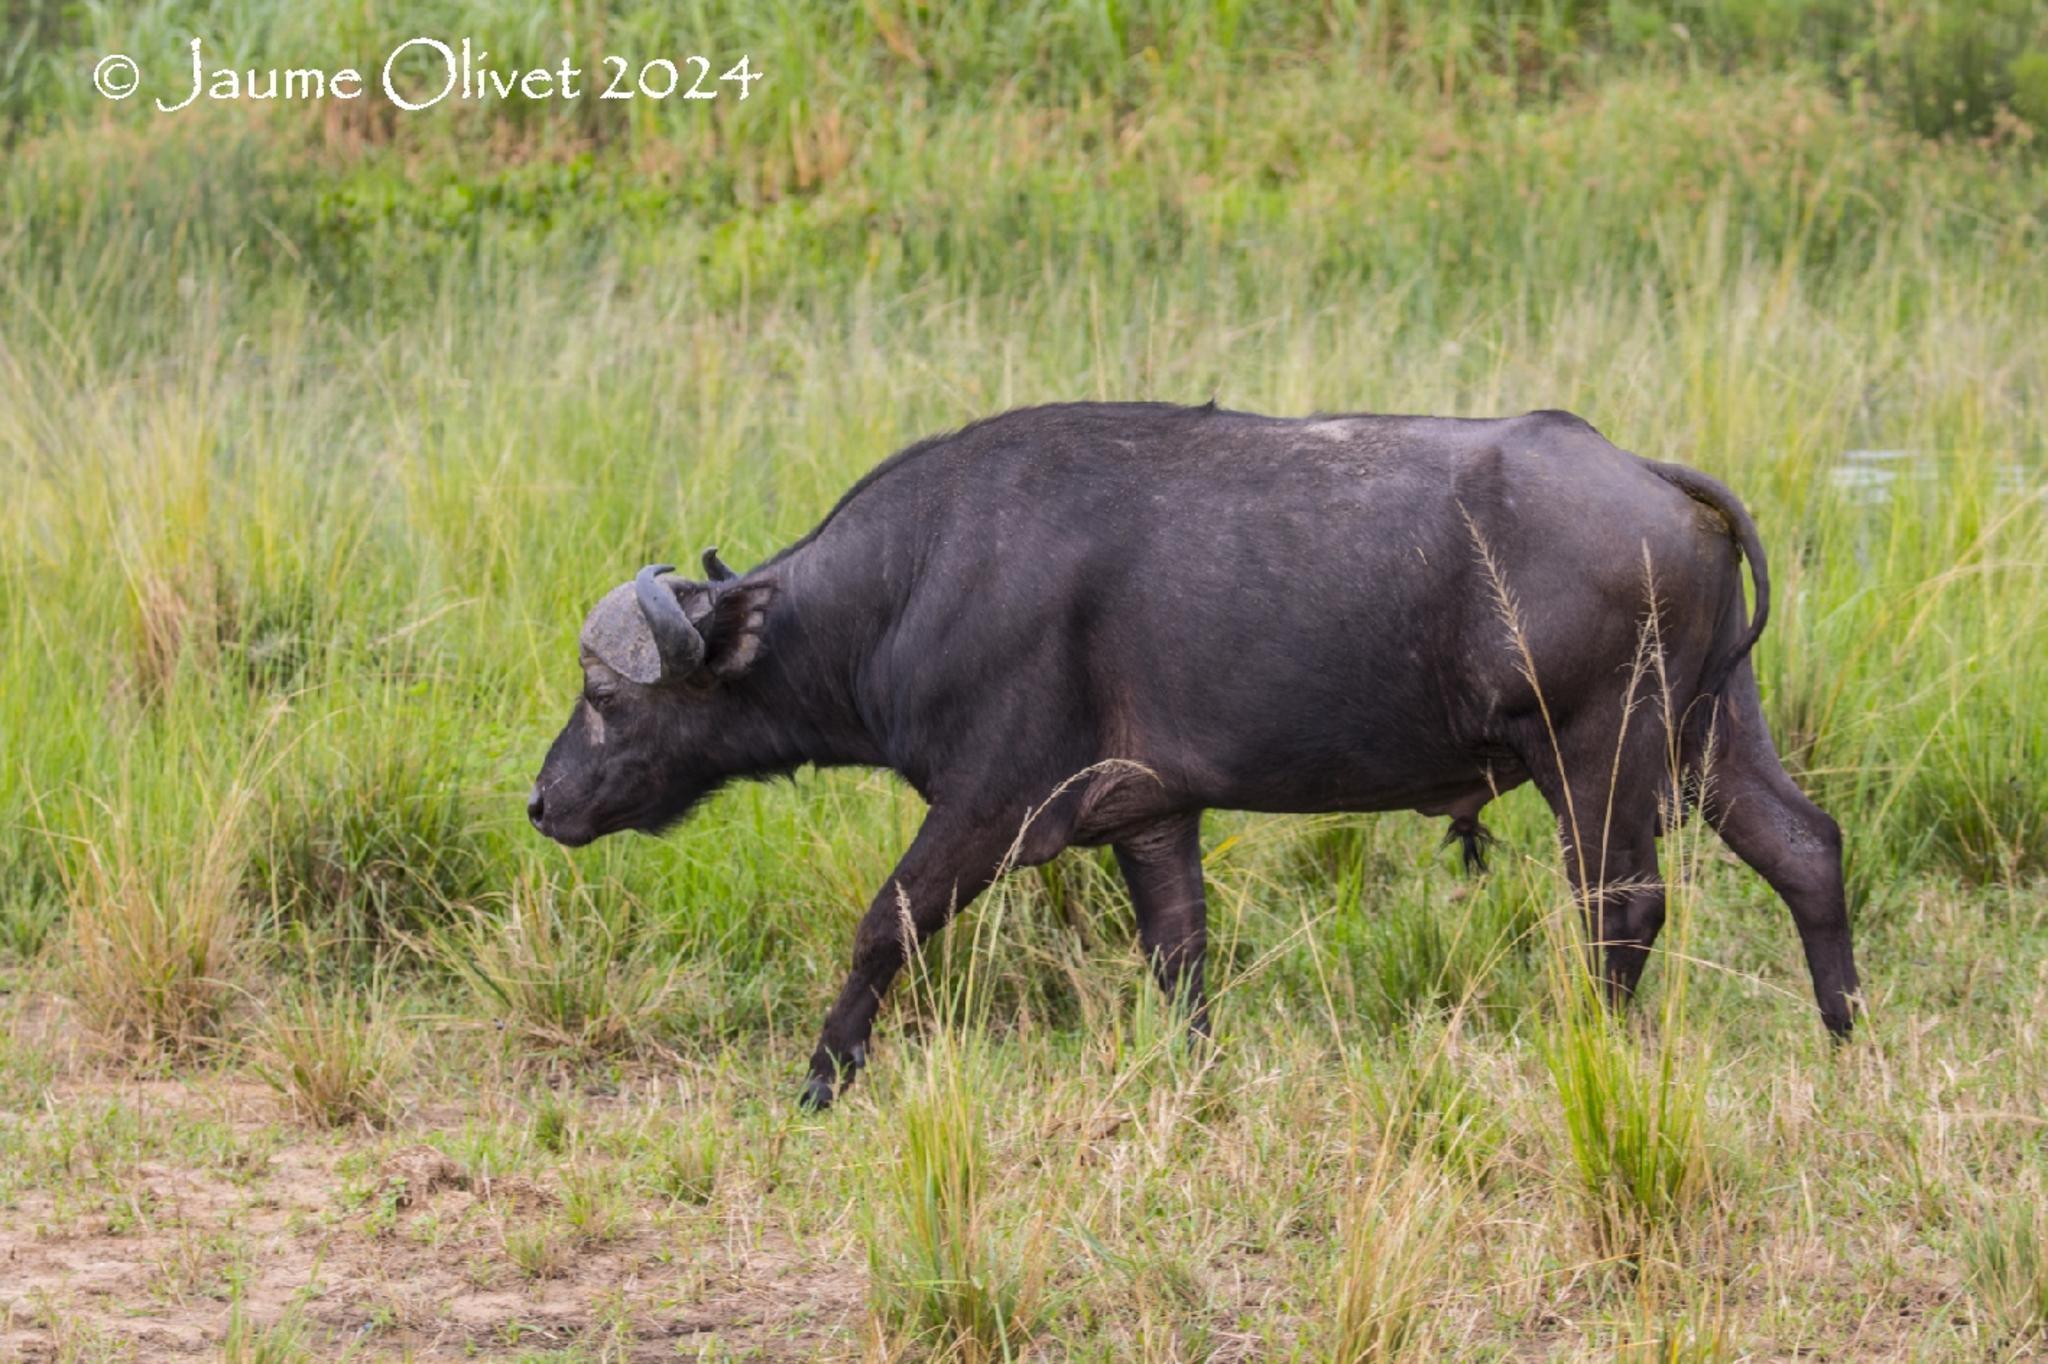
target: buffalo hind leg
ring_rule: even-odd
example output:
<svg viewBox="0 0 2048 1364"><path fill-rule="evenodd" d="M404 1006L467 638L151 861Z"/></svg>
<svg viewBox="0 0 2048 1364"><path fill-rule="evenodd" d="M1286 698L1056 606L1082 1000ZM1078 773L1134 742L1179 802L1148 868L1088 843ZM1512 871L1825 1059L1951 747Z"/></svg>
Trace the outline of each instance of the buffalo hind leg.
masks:
<svg viewBox="0 0 2048 1364"><path fill-rule="evenodd" d="M1666 916L1666 891L1660 875L1657 843L1660 795L1670 787L1652 729L1641 723L1630 731L1624 751L1617 755L1614 723L1582 724L1580 732L1592 736L1577 743L1571 733L1555 748L1543 739L1544 751L1532 751L1525 759L1557 822L1566 872L1583 914L1593 967L1600 972L1608 1002L1617 1009L1625 1007L1637 989Z"/></svg>
<svg viewBox="0 0 2048 1364"><path fill-rule="evenodd" d="M1746 661L1730 679L1703 801L1705 815L1731 849L1764 878L1788 905L1798 930L1824 1025L1838 1038L1849 1034L1860 997L1841 865L1842 841L1838 824L1803 794L1786 774L1769 737L1752 673Z"/></svg>
<svg viewBox="0 0 2048 1364"><path fill-rule="evenodd" d="M1166 818L1116 840L1112 848L1132 896L1141 948L1169 1001L1187 1010L1192 1033L1208 1036L1209 1022L1204 977L1206 942L1206 909L1199 834L1199 812Z"/></svg>
<svg viewBox="0 0 2048 1364"><path fill-rule="evenodd" d="M1634 826L1619 844L1610 843L1604 883L1585 894L1589 923L1594 925L1602 955L1607 996L1612 1007L1622 1009L1635 994L1666 916L1666 890L1660 878L1654 823Z"/></svg>
<svg viewBox="0 0 2048 1364"><path fill-rule="evenodd" d="M929 812L917 835L858 924L851 967L840 994L827 1015L799 1102L809 1110L829 1108L837 1088L849 1084L866 1059L866 1047L880 1003L913 948L920 947L994 880L1012 840L989 833L1000 822L957 819L936 808Z"/></svg>
<svg viewBox="0 0 2048 1364"><path fill-rule="evenodd" d="M1574 839L1568 811L1557 810L1566 871L1582 910L1590 951L1594 954L1611 1007L1624 1009L1636 992L1666 917L1666 890L1660 876L1655 822L1639 810L1630 810L1625 821L1620 810L1604 830L1597 826ZM1645 803L1655 801L1652 793L1643 798Z"/></svg>

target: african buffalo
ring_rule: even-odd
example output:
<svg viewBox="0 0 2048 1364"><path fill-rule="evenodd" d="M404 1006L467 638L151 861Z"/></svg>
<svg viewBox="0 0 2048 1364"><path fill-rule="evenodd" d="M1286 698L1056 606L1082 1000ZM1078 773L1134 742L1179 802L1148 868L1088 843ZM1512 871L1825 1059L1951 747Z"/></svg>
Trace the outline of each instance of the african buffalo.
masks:
<svg viewBox="0 0 2048 1364"><path fill-rule="evenodd" d="M911 446L864 476L811 533L748 573L735 574L707 550L702 583L651 565L599 601L580 635L584 690L533 786L528 813L539 831L572 847L622 829L659 832L728 780L847 763L892 769L929 802L921 829L859 924L849 977L825 1021L802 1099L822 1108L860 1066L879 1002L906 958L904 911L921 943L1009 866L1040 864L1071 844L1113 846L1156 977L1204 1023L1205 915L1198 820L1206 807L1278 812L1413 810L1449 816L1472 852L1483 805L1528 780L1550 803L1617 1002L1634 990L1665 915L1656 844L1664 824L1691 802L1791 906L1826 1027L1846 1034L1857 996L1836 823L1791 783L1772 748L1748 655L1769 613L1768 571L1752 520L1732 492L1709 476L1617 449L1579 417L1553 410L1491 420L1365 415L1281 419L1215 408L1146 404L1069 404L1014 411ZM1741 559L1754 578L1755 614L1745 613Z"/></svg>

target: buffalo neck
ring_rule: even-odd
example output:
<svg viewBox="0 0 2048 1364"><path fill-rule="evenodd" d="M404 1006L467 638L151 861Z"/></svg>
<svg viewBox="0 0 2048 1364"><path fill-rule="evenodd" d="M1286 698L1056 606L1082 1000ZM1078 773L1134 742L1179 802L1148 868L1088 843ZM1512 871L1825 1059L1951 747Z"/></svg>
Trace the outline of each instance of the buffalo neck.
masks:
<svg viewBox="0 0 2048 1364"><path fill-rule="evenodd" d="M814 539L801 544L746 577L773 582L778 594L768 610L763 652L743 686L752 703L748 726L759 771L770 774L790 771L801 766L886 765L883 746L872 730L858 691L868 652L887 614L877 609L877 574L857 557L839 553L840 546Z"/></svg>

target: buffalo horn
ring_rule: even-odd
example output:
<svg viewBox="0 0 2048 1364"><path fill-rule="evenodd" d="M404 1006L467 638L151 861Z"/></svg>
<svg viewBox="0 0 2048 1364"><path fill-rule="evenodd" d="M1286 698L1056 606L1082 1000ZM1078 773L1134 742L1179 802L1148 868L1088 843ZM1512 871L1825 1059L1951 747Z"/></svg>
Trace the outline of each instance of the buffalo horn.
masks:
<svg viewBox="0 0 2048 1364"><path fill-rule="evenodd" d="M673 565L647 565L640 570L634 580L635 594L657 648L664 678L682 677L694 671L704 658L705 646L702 637L688 619L675 594L659 581L659 575L673 571Z"/></svg>

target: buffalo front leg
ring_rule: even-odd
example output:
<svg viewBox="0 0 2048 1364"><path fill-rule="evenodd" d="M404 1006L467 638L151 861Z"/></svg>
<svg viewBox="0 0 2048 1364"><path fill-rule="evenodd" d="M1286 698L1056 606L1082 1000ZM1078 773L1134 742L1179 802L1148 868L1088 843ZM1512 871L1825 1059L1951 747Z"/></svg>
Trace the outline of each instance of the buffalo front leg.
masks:
<svg viewBox="0 0 2048 1364"><path fill-rule="evenodd" d="M1191 1032L1202 1037L1209 1033L1209 1021L1205 991L1206 911L1199 834L1199 813L1190 813L1156 822L1112 843L1115 856L1132 895L1140 944L1162 989L1175 1006L1187 1009Z"/></svg>
<svg viewBox="0 0 2048 1364"><path fill-rule="evenodd" d="M992 882L1010 842L987 832L993 825L955 819L936 809L929 813L919 832L858 924L850 972L838 997L826 1017L799 1102L814 1111L830 1107L836 1089L849 1083L863 1063L874 1018L893 980L911 953Z"/></svg>

